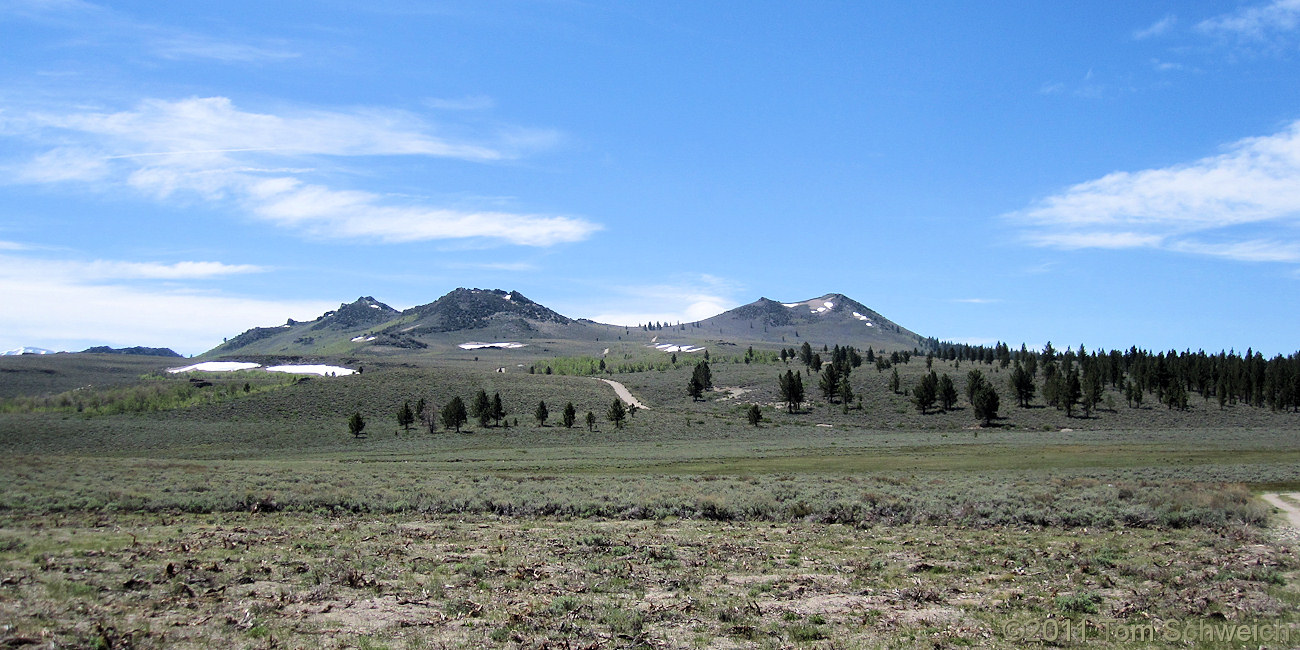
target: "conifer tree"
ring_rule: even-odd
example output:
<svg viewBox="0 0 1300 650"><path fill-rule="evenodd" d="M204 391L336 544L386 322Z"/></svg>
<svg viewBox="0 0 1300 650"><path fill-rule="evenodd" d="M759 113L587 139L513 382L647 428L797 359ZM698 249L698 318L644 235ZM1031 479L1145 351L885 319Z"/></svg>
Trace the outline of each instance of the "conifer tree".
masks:
<svg viewBox="0 0 1300 650"><path fill-rule="evenodd" d="M954 384L950 376L945 372L938 380L937 396L940 407L943 411L951 410L956 403L958 398L958 394Z"/></svg>
<svg viewBox="0 0 1300 650"><path fill-rule="evenodd" d="M933 371L923 376L922 380L913 388L913 400L915 405L923 414L927 413L929 408L934 405L937 398L938 386L938 380Z"/></svg>
<svg viewBox="0 0 1300 650"><path fill-rule="evenodd" d="M414 421L415 417L409 401L406 401L396 415L399 426L403 427L404 431L409 432L410 426Z"/></svg>
<svg viewBox="0 0 1300 650"><path fill-rule="evenodd" d="M576 409L571 401L565 404L562 414L562 422L565 428L572 428L576 420Z"/></svg>
<svg viewBox="0 0 1300 650"><path fill-rule="evenodd" d="M440 414L441 423L445 429L454 429L458 434L461 428L468 420L468 415L467 410L463 401L459 396L455 396L448 404L444 406Z"/></svg>
<svg viewBox="0 0 1300 650"><path fill-rule="evenodd" d="M607 411L607 418L614 423L616 429L621 429L627 412L623 403L620 399L615 398Z"/></svg>
<svg viewBox="0 0 1300 650"><path fill-rule="evenodd" d="M761 409L758 404L751 404L747 411L747 419L750 424L757 427L763 418Z"/></svg>
<svg viewBox="0 0 1300 650"><path fill-rule="evenodd" d="M480 389L477 393L475 397L469 414L478 421L480 427L486 428L492 417L491 401L484 390Z"/></svg>
<svg viewBox="0 0 1300 650"><path fill-rule="evenodd" d="M499 392L495 392L493 398L491 408L491 416L497 425L499 426L502 419L506 414L506 412Z"/></svg>
<svg viewBox="0 0 1300 650"><path fill-rule="evenodd" d="M836 364L832 363L825 366L820 377L819 388L828 403L833 403L838 394L840 385L840 373Z"/></svg>
<svg viewBox="0 0 1300 650"><path fill-rule="evenodd" d="M977 418L981 420L986 427L997 414L1000 400L998 395L991 383L984 382L976 392L972 401L973 410Z"/></svg>
<svg viewBox="0 0 1300 650"><path fill-rule="evenodd" d="M1082 396L1082 389L1078 373L1075 368L1071 367L1068 372L1064 381L1063 388L1059 396L1059 400L1062 406L1066 411L1068 417L1073 417L1073 408L1080 400Z"/></svg>
<svg viewBox="0 0 1300 650"><path fill-rule="evenodd" d="M897 368L893 368L892 374L888 384L892 393L896 394L900 393L901 381Z"/></svg>
<svg viewBox="0 0 1300 650"><path fill-rule="evenodd" d="M549 413L544 401L539 401L534 413L534 417L537 422L539 427L544 427L545 423L549 416Z"/></svg>
<svg viewBox="0 0 1300 650"><path fill-rule="evenodd" d="M840 381L838 391L841 403L845 405L846 410L849 403L854 399L854 396L848 374L845 374L840 376Z"/></svg>
<svg viewBox="0 0 1300 650"><path fill-rule="evenodd" d="M364 431L366 424L359 412L354 412L350 417L348 421L349 431L355 438L359 438Z"/></svg>
<svg viewBox="0 0 1300 650"><path fill-rule="evenodd" d="M1102 381L1095 364L1091 364L1085 369L1081 385L1081 404L1085 417L1090 417L1093 410L1101 401L1103 393Z"/></svg>
<svg viewBox="0 0 1300 650"><path fill-rule="evenodd" d="M973 369L967 372L966 395L967 401L973 403L975 391L983 384L985 380L982 373L979 369Z"/></svg>

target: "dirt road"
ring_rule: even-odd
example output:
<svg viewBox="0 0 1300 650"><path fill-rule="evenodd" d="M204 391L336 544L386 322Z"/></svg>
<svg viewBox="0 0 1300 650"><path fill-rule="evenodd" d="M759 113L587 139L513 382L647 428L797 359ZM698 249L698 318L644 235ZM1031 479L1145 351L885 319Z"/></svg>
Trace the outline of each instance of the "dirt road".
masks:
<svg viewBox="0 0 1300 650"><path fill-rule="evenodd" d="M1261 497L1270 504L1282 510L1290 527L1300 530L1300 493L1270 493L1262 494Z"/></svg>
<svg viewBox="0 0 1300 650"><path fill-rule="evenodd" d="M612 386L620 399L630 405L634 405L640 409L649 409L649 407L637 400L623 384L609 379L597 378L600 380Z"/></svg>

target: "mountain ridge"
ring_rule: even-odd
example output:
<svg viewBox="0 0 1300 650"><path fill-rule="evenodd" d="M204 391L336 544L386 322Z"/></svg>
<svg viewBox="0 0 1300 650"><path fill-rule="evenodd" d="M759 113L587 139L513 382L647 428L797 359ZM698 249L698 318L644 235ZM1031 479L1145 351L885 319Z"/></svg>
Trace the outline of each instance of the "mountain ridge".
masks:
<svg viewBox="0 0 1300 650"><path fill-rule="evenodd" d="M250 328L200 356L208 357L247 354L331 355L369 353L395 354L431 348L450 349L467 337L486 340L565 341L580 343L593 355L609 346L595 345L603 339L634 340L640 328L608 324L565 316L515 291L458 287L429 303L399 311L367 295L309 321L288 320L281 326ZM763 297L751 303L699 321L679 324L660 334L665 337L689 339L694 344L777 346L803 342L908 349L924 344L925 339L842 293L832 293L787 304Z"/></svg>

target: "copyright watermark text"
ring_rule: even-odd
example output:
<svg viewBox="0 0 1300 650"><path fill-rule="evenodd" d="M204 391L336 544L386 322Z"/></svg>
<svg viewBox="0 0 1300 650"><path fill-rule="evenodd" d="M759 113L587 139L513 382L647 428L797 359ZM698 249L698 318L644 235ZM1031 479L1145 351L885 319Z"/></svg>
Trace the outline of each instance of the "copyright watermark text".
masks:
<svg viewBox="0 0 1300 650"><path fill-rule="evenodd" d="M1009 621L1001 624L1002 635L1011 640L1058 642L1085 642L1089 640L1103 640L1115 642L1197 642L1290 643L1292 630L1289 626L1201 621L1157 623L1134 623L1096 620L1043 619L1026 621Z"/></svg>

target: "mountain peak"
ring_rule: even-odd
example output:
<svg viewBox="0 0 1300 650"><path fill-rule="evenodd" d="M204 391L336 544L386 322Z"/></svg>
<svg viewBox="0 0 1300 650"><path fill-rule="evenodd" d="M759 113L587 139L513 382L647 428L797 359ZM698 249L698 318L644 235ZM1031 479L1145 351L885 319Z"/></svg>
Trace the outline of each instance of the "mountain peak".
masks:
<svg viewBox="0 0 1300 650"><path fill-rule="evenodd" d="M919 337L857 301L841 293L828 293L818 297L794 302L779 302L765 297L701 322L702 327L724 337L736 337L743 340L778 341L788 344L794 341L804 340L822 343L840 343L911 348L920 341Z"/></svg>
<svg viewBox="0 0 1300 650"><path fill-rule="evenodd" d="M415 325L404 324L401 331L415 334L476 329L507 322L520 329L533 329L535 325L544 323L569 324L572 320L529 299L517 291L506 291L498 289L465 288L461 287L448 293L432 303L410 309L405 313L416 315Z"/></svg>
<svg viewBox="0 0 1300 650"><path fill-rule="evenodd" d="M336 310L327 312L317 319L311 326L311 330L319 330L327 328L351 330L361 328L377 326L391 320L399 315L399 311L369 296L364 296L351 303L344 303Z"/></svg>

